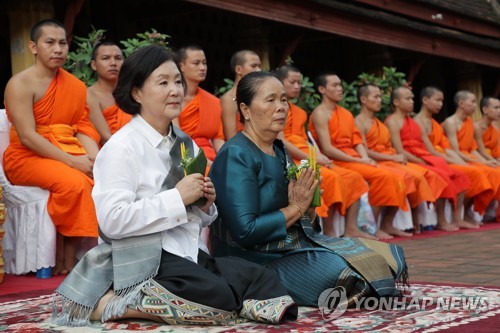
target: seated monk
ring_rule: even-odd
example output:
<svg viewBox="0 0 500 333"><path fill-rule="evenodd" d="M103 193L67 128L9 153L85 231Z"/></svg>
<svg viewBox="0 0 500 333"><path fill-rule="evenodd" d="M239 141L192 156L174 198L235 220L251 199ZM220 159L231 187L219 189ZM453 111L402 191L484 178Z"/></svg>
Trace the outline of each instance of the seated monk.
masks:
<svg viewBox="0 0 500 333"><path fill-rule="evenodd" d="M375 238L360 230L357 225L357 218L360 205L360 197L368 191L368 186L359 173L333 165L330 159L317 150L317 162L320 166L322 197L321 206L316 209L317 214L323 218L323 233L330 236L335 236L333 219L335 210L339 211L341 215L345 215L345 237L352 237ZM306 132L307 112L289 101L289 111L284 129L278 136L282 141L296 164L300 163L300 160L308 159L310 149L318 149L309 144ZM279 68L274 73L283 84L288 99L296 99L300 93L301 72L295 67L288 65Z"/></svg>
<svg viewBox="0 0 500 333"><path fill-rule="evenodd" d="M222 112L222 119L224 135L226 141L243 129L243 122L241 122L240 115L236 103L236 88L238 83L244 75L248 74L248 73L261 70L261 62L259 56L254 51L246 50L241 50L233 54L230 61L231 69L235 76L233 87L221 96L220 100Z"/></svg>
<svg viewBox="0 0 500 333"><path fill-rule="evenodd" d="M97 82L87 89L87 101L90 111L89 118L101 136L101 140L100 144L103 145L109 140L110 136L130 121L131 115L124 112L116 105L112 94L116 86L120 69L123 62L123 55L121 50L116 43L109 41L104 41L95 46L92 54L91 67L97 74Z"/></svg>
<svg viewBox="0 0 500 333"><path fill-rule="evenodd" d="M483 97L480 102L480 106L483 116L481 119L475 122L475 137L478 147L479 153L486 159L500 161L500 130L493 124L500 119L500 101L498 98L490 97Z"/></svg>
<svg viewBox="0 0 500 333"><path fill-rule="evenodd" d="M403 154L397 154L392 145L389 130L381 121L376 118L375 114L382 109L382 96L380 88L373 84L368 84L361 86L358 90L358 100L361 105L361 113L355 118L355 122L362 136L364 142L367 148L368 156L376 160L379 167L388 168L394 172L403 176L403 179L409 179L409 183L406 184L407 190L407 194L412 211L412 217L415 233L420 233L420 224L418 220L417 208L421 203L430 202L434 203L441 195L443 191L447 186L446 181L433 171L411 162L408 162L407 157ZM413 187L413 191L409 192L411 187Z"/></svg>
<svg viewBox="0 0 500 333"><path fill-rule="evenodd" d="M398 87L391 92L391 106L395 112L386 119L386 124L390 131L392 143L398 153L404 154L411 162L417 163L437 173L447 181L447 186L436 203L437 221L437 227L442 230L449 231L454 231L461 227L472 228L476 226L463 220L460 212L464 203L465 191L470 185L470 180L464 173L451 169L443 158L431 155L426 148L422 140L421 130L419 126L409 115L413 110L413 93L407 87ZM449 225L444 215L444 199L450 200L454 203L453 220Z"/></svg>
<svg viewBox="0 0 500 333"><path fill-rule="evenodd" d="M404 180L401 176L383 168L377 167L377 163L369 157L358 129L355 125L354 118L350 112L338 105L342 98L342 87L340 78L335 73L326 73L319 76L316 83L319 91L322 96L322 102L312 113L309 128L313 136L320 146L322 152L328 157L334 160L335 164L359 173L369 184L368 198L374 214L375 220L378 221L382 208L385 207L383 219L376 235L380 238L387 239L393 237L390 235L405 236L411 236L411 234L394 228L393 221L395 215L399 209L407 210L406 199L406 188Z"/></svg>
<svg viewBox="0 0 500 333"><path fill-rule="evenodd" d="M465 193L465 200L464 204L465 210L465 219L473 222L473 218L469 215L470 208L473 203L474 210L482 215L494 197L494 191L490 182L484 173L481 169L466 163L455 151L451 149L448 141L440 124L432 118L433 114L438 114L443 106L444 94L438 88L432 87L426 87L421 92L421 100L422 106L420 112L413 118L419 125L422 131L422 139L427 149L432 155L439 156L445 159L451 169L465 173L471 181L471 185L467 189Z"/></svg>
<svg viewBox="0 0 500 333"><path fill-rule="evenodd" d="M490 160L483 157L477 149L478 147L474 135L474 124L470 117L476 108L476 100L475 95L471 92L463 90L456 93L454 98L454 102L456 107L456 112L445 120L442 125L450 144L451 148L460 155L460 157L470 164L480 168L484 173L492 185L494 192L497 187L494 197L496 200L500 200L500 186L496 187L500 179L500 173L499 162L495 160Z"/></svg>
<svg viewBox="0 0 500 333"><path fill-rule="evenodd" d="M35 64L12 77L7 84L5 94L5 105L7 114L12 124L10 132L10 143L4 154L4 172L13 185L35 186L47 189L50 193L47 205L47 211L57 230L56 265L53 271L55 275L70 272L75 264L77 247L82 237L98 237L97 222L94 204L91 195L93 184L93 163L98 150L99 135L89 120L85 84L62 69L68 53L68 44L64 27L60 22L53 20L43 20L34 25L31 31L29 49L35 56Z"/></svg>
<svg viewBox="0 0 500 333"><path fill-rule="evenodd" d="M200 47L194 46L189 46L180 49L178 52L178 59L180 68L187 85L186 95L183 101L183 109L177 120L174 120L174 124L179 126L184 132L191 136L198 146L202 148L208 160L207 169L216 156L217 151L221 148L224 143L224 138L221 115L221 108L219 99L198 86L205 80L207 72L207 66L204 52Z"/></svg>

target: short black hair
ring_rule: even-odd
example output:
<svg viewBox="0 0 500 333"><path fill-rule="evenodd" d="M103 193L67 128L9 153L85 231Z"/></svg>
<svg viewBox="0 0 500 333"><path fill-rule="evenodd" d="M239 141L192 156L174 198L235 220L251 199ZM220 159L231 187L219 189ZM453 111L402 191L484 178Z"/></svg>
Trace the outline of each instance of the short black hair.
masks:
<svg viewBox="0 0 500 333"><path fill-rule="evenodd" d="M394 110L394 100L399 99L401 95L400 91L404 89L410 90L411 91L408 87L402 86L400 86L395 88L391 91L390 100L390 108Z"/></svg>
<svg viewBox="0 0 500 333"><path fill-rule="evenodd" d="M237 86L236 95L236 101L238 106L238 110L240 115L240 122L244 124L244 118L240 106L242 102L249 107L257 94L258 88L261 83L269 78L274 78L279 80L274 73L268 72L252 72L245 75L239 82Z"/></svg>
<svg viewBox="0 0 500 333"><path fill-rule="evenodd" d="M30 40L36 43L41 36L42 34L42 28L46 26L58 27L64 30L66 35L66 30L64 26L60 21L53 19L44 19L34 24L31 29L30 34Z"/></svg>
<svg viewBox="0 0 500 333"><path fill-rule="evenodd" d="M431 98L434 94L438 92L442 92L442 90L434 86L428 86L424 88L423 88L420 93L420 101L422 101L424 97L429 98Z"/></svg>
<svg viewBox="0 0 500 333"><path fill-rule="evenodd" d="M99 48L102 46L116 46L119 48L123 56L123 52L118 44L118 43L115 42L110 40L105 40L96 44L93 49L92 53L91 60L96 60L96 56Z"/></svg>
<svg viewBox="0 0 500 333"><path fill-rule="evenodd" d="M195 51L204 51L202 47L198 45L194 44L193 44L182 47L175 52L176 61L179 64L185 61L187 58L188 57L187 52L188 50Z"/></svg>
<svg viewBox="0 0 500 333"><path fill-rule="evenodd" d="M357 95L357 99L360 104L361 102L361 97L364 96L368 96L370 87L380 88L379 86L373 83L366 83L364 84L358 88Z"/></svg>
<svg viewBox="0 0 500 333"><path fill-rule="evenodd" d="M150 45L138 49L125 60L121 68L116 87L113 93L116 103L124 112L134 115L140 113L141 106L132 96L132 92L134 88L141 88L146 80L154 70L167 61L171 61L176 64L174 54L162 47L157 45ZM183 84L185 87L185 83L181 73Z"/></svg>
<svg viewBox="0 0 500 333"><path fill-rule="evenodd" d="M488 107L492 99L499 99L492 96L485 96L481 99L480 103L480 107L481 113L483 113L483 109L484 107Z"/></svg>
<svg viewBox="0 0 500 333"><path fill-rule="evenodd" d="M463 101L467 99L469 95L473 95L473 93L471 91L467 90L459 90L454 96L454 100L455 108L458 108L460 101Z"/></svg>
<svg viewBox="0 0 500 333"><path fill-rule="evenodd" d="M230 66L233 73L234 74L236 74L235 69L236 66L242 66L245 64L246 56L247 54L254 55L258 56L257 53L251 50L242 50L235 52L232 56L230 60Z"/></svg>
<svg viewBox="0 0 500 333"><path fill-rule="evenodd" d="M292 65L284 65L280 67L273 71L273 73L275 76L277 78L282 82L287 78L290 72L301 73L299 69L296 67Z"/></svg>
<svg viewBox="0 0 500 333"><path fill-rule="evenodd" d="M326 87L327 83L327 77L330 76L338 76L335 72L331 71L325 71L318 75L315 80L315 85L316 89L319 89L319 87Z"/></svg>

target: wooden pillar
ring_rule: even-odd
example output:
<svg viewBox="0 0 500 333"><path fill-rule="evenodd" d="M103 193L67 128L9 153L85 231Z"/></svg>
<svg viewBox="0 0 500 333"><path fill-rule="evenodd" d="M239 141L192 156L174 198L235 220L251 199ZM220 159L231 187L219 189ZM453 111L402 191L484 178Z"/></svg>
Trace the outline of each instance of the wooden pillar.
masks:
<svg viewBox="0 0 500 333"><path fill-rule="evenodd" d="M53 0L11 0L7 6L9 19L10 29L11 60L12 74L13 75L25 69L34 63L34 57L28 49L28 44L30 40L30 31L32 26L37 22L43 19L52 18L54 15Z"/></svg>
<svg viewBox="0 0 500 333"><path fill-rule="evenodd" d="M458 72L458 86L457 84L459 90L468 90L473 93L474 93L477 101L477 105L476 110L471 117L474 121L482 118L482 113L481 113L479 103L483 96L481 75L480 71L475 64L469 63L459 63Z"/></svg>

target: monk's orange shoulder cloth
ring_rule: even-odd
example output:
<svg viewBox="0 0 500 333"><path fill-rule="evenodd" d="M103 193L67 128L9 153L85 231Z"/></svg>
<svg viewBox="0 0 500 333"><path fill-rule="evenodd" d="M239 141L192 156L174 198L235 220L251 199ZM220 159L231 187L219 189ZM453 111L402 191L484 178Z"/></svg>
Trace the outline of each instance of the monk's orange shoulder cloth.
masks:
<svg viewBox="0 0 500 333"><path fill-rule="evenodd" d="M495 158L499 158L500 156L500 131L494 126L490 124L490 125L485 131L482 136L484 145L487 150L489 154Z"/></svg>
<svg viewBox="0 0 500 333"><path fill-rule="evenodd" d="M390 134L389 130L381 121L374 117L372 126L365 136L368 148L370 150L384 154L392 155L397 154L395 150L392 146Z"/></svg>
<svg viewBox="0 0 500 333"><path fill-rule="evenodd" d="M432 130L429 134L428 137L435 150L439 152L444 153L446 149L450 149L450 145L449 141L445 135L442 127L436 120L432 119Z"/></svg>
<svg viewBox="0 0 500 333"><path fill-rule="evenodd" d="M102 111L104 117L107 123L111 133L112 134L116 133L120 129L132 119L132 115L126 113L122 110L115 104Z"/></svg>
<svg viewBox="0 0 500 333"><path fill-rule="evenodd" d="M289 107L290 107L285 126L283 130L284 135L286 140L287 140L298 148L306 152L307 154L309 145L308 142L305 125L307 121L307 112L294 104L289 103Z"/></svg>
<svg viewBox="0 0 500 333"><path fill-rule="evenodd" d="M468 116L463 123L460 129L456 132L459 148L462 152L469 153L477 149L477 145L476 141L474 137L474 127L472 119Z"/></svg>

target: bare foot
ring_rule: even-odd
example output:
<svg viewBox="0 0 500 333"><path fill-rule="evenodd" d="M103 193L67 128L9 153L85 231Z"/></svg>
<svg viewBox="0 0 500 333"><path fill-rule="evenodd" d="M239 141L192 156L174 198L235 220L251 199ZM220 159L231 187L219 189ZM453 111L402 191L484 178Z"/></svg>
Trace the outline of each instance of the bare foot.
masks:
<svg viewBox="0 0 500 333"><path fill-rule="evenodd" d="M480 221L478 221L473 218L468 214L466 214L463 221L469 223L469 224L473 224L479 226L484 224Z"/></svg>
<svg viewBox="0 0 500 333"><path fill-rule="evenodd" d="M421 232L420 224L416 225L414 225L414 228L413 233L416 234L420 234Z"/></svg>
<svg viewBox="0 0 500 333"><path fill-rule="evenodd" d="M370 234L366 233L362 231L357 228L346 228L345 232L344 233L344 237L359 238L363 238L375 240L378 240L378 238Z"/></svg>
<svg viewBox="0 0 500 333"><path fill-rule="evenodd" d="M388 234L393 236L404 237L410 237L414 234L400 230L396 228L391 225L389 225L391 226L383 225L379 228L383 231Z"/></svg>
<svg viewBox="0 0 500 333"><path fill-rule="evenodd" d="M458 228L463 229L479 229L480 225L476 223L471 223L467 221L461 220L459 220L454 223Z"/></svg>
<svg viewBox="0 0 500 333"><path fill-rule="evenodd" d="M438 223L437 225L437 229L440 230L450 232L454 231L458 231L459 229L457 225L452 223L447 223L448 222L444 223Z"/></svg>
<svg viewBox="0 0 500 333"><path fill-rule="evenodd" d="M380 240L386 240L391 239L394 237L381 230L382 229L378 229L375 234Z"/></svg>
<svg viewBox="0 0 500 333"><path fill-rule="evenodd" d="M115 294L113 290L111 289L106 292L106 293L99 301L97 306L91 314L90 319L92 321L100 321L102 317L103 312L107 304L110 300Z"/></svg>

